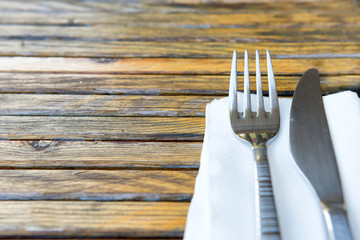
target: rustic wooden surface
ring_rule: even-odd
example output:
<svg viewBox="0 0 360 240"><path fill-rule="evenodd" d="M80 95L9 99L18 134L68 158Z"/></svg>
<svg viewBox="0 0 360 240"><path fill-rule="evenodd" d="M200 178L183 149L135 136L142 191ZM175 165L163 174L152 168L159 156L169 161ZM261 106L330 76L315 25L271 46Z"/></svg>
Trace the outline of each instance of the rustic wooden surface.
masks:
<svg viewBox="0 0 360 240"><path fill-rule="evenodd" d="M321 87L324 94L347 90L360 91L360 4L352 0L285 1L267 0L218 0L94 1L55 1L15 0L0 2L0 238L81 238L182 239L187 211L192 195L200 158L205 122L205 107L212 99L225 97L227 93L232 52L235 48L239 53L239 66L243 65L242 51L248 48L250 55L250 74L254 75L254 53L257 48L263 58L267 48L271 50L279 96L291 97L301 74L310 67L318 68L321 75ZM251 78L251 90L255 89L254 77ZM262 60L262 70L265 74L266 65Z"/></svg>

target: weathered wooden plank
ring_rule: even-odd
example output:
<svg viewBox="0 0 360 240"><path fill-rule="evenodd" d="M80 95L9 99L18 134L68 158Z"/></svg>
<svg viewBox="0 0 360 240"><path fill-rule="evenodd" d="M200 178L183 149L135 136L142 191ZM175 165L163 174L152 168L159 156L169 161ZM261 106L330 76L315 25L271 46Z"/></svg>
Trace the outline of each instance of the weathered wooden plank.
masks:
<svg viewBox="0 0 360 240"><path fill-rule="evenodd" d="M141 27L119 26L115 25L99 25L61 26L17 25L0 25L0 38L8 39L33 40L53 39L64 40L72 40L103 41L108 40L125 41L123 40L139 41L143 40L150 41L201 41L246 42L284 42L325 41L358 41L360 38L360 30L359 26L347 26L313 27L302 26L289 28L264 26L256 27L220 27L212 28L203 24L197 25L175 27Z"/></svg>
<svg viewBox="0 0 360 240"><path fill-rule="evenodd" d="M178 3L182 3L203 4L229 4L248 3L260 3L267 2L265 3L279 2L279 0L238 0L192 0L194 1L188 0L170 0L170 2ZM293 0L290 2L304 2L302 1L304 0ZM317 0L320 2L325 2L329 0L327 0ZM286 3L287 0L285 0ZM305 2L306 2L306 0L304 1Z"/></svg>
<svg viewBox="0 0 360 240"><path fill-rule="evenodd" d="M211 102L216 97L212 96L135 96L127 95L123 96L107 95L60 95L38 94L34 95L24 94L0 94L0 115L36 115L59 116L205 116L205 110L206 104Z"/></svg>
<svg viewBox="0 0 360 240"><path fill-rule="evenodd" d="M62 74L40 73L0 73L0 92L5 93L55 93L59 94L63 93L72 94L150 94L154 95L169 94L196 94L219 95L228 95L229 75L219 76L185 75L129 75L123 74L119 75L103 74ZM356 91L360 89L360 75L341 75L339 76L321 76L321 86L324 93L335 92L342 90L351 89ZM282 76L276 75L278 95L291 96L301 76ZM251 77L251 89L255 91L254 77ZM238 81L238 89L243 89L243 81ZM267 86L262 86L266 90Z"/></svg>
<svg viewBox="0 0 360 240"><path fill-rule="evenodd" d="M0 56L24 56L47 57L145 57L182 58L220 58L231 59L233 49L241 50L246 49L251 53L257 50L264 52L269 48L273 58L323 58L356 57L360 57L360 44L358 41L352 42L292 42L287 44L274 42L247 43L217 42L195 42L190 44L187 42L166 42L136 41L109 41L105 43L102 41L69 41L53 40L49 39L37 41L33 40L16 40L8 39L0 41Z"/></svg>
<svg viewBox="0 0 360 240"><path fill-rule="evenodd" d="M41 140L39 141L0 141L0 168L14 168L29 169L33 168L40 169L189 169L198 169L202 146L202 142L158 142L106 141L53 141Z"/></svg>
<svg viewBox="0 0 360 240"><path fill-rule="evenodd" d="M265 12L304 11L309 12L313 11L346 10L354 9L356 5L354 2L349 0L345 1L330 0L324 1L303 1L305 0L293 1L267 2L252 4L244 4L240 3L236 4L216 4L215 8L210 4L199 4L195 1L187 1L186 4L174 1L164 0L149 1L145 0L137 1L129 1L125 0L115 1L98 1L94 0L82 1L63 1L61 2L53 0L54 1L13 0L15 1L4 1L0 2L0 8L4 11L24 11L45 12L51 12L55 13L64 12L111 12L121 13L136 12L155 12L159 13L170 12L188 12L197 13L218 12L227 13L237 11L245 12L250 10L260 12Z"/></svg>
<svg viewBox="0 0 360 240"><path fill-rule="evenodd" d="M183 170L172 171L172 170L163 171L123 170L0 170L0 200L86 200L117 201L130 200L163 201L189 201L192 195L197 171Z"/></svg>
<svg viewBox="0 0 360 240"><path fill-rule="evenodd" d="M137 74L208 74L212 75L217 74L224 74L229 75L231 63L231 59L173 59L153 58L149 59L137 58L136 59L130 58L119 59L115 58L108 59L96 58L69 58L51 57L47 58L29 57L0 57L0 71L19 72L44 72L49 73L53 72L66 73L76 72L77 73L113 73L124 74L128 73ZM322 58L318 59L272 59L275 74L280 75L286 74L287 75L301 74L309 68L317 68L321 74L360 74L360 58L345 58L333 59ZM262 69L266 73L266 59L262 58L260 62ZM253 74L255 71L255 63L250 63L249 69ZM239 54L238 66L243 66L242 54Z"/></svg>
<svg viewBox="0 0 360 240"><path fill-rule="evenodd" d="M43 237L47 238L56 237L120 237L145 238L182 237L186 220L187 210L190 203L180 202L110 202L88 201L1 201L0 208L1 217L0 219L1 237Z"/></svg>
<svg viewBox="0 0 360 240"><path fill-rule="evenodd" d="M76 140L175 140L173 141L186 140L201 141L203 138L205 119L197 117L76 117L22 116L0 116L0 139L9 139L48 140L57 140L61 139Z"/></svg>
<svg viewBox="0 0 360 240"><path fill-rule="evenodd" d="M252 27L256 26L287 27L306 26L336 27L337 26L354 26L359 25L360 19L359 12L357 8L352 9L352 11L347 10L342 12L342 10L325 12L283 12L282 14L278 12L259 12L255 14L251 11L247 12L229 12L228 14L218 13L195 14L191 12L180 13L171 11L177 8L169 8L169 12L165 12L161 14L157 12L134 12L124 13L94 12L61 12L57 13L51 12L19 12L15 16L14 12L2 12L0 18L0 24L37 25L43 26L48 25L79 26L88 25L102 25L113 24L117 26L147 27L178 27L203 25L215 27Z"/></svg>

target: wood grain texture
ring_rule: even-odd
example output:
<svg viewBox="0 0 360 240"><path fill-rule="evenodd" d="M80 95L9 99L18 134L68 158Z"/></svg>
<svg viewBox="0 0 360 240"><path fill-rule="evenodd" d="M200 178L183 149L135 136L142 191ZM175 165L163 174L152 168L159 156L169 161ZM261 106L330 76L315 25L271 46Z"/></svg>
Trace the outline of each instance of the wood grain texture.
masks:
<svg viewBox="0 0 360 240"><path fill-rule="evenodd" d="M183 170L175 171L163 171L121 170L22 170L0 170L0 179L2 183L0 187L0 200L89 200L114 201L133 200L162 201L189 201L192 195L197 171L187 171Z"/></svg>
<svg viewBox="0 0 360 240"><path fill-rule="evenodd" d="M85 26L103 25L104 27L111 27L106 25L112 25L130 27L176 27L180 28L193 27L204 25L209 26L227 28L236 26L239 28L260 26L283 27L295 27L301 25L302 27L309 26L333 27L340 26L354 26L359 25L360 18L358 9L353 7L352 11L347 10L346 13L339 8L338 11L316 12L263 12L255 14L251 11L245 12L234 12L226 14L222 13L207 13L205 18L200 14L195 14L192 12L176 12L177 7L168 7L168 11L164 11L160 13L157 11L138 12L118 13L109 14L109 12L59 12L55 13L51 11L45 12L19 12L16 16L11 12L3 12L0 18L0 23L12 25L32 25L49 26L53 25L66 26L76 26L80 27Z"/></svg>
<svg viewBox="0 0 360 240"><path fill-rule="evenodd" d="M108 40L127 40L176 41L236 41L243 42L306 41L310 40L317 41L348 41L352 38L356 42L359 38L358 24L359 20L359 12L352 1L317 3L305 3L295 4L284 3L273 5L269 4L257 5L252 4L210 7L198 5L180 5L175 2L172 6L169 2L160 1L156 3L141 2L131 3L127 1L100 3L91 1L83 2L72 2L40 1L37 5L33 2L15 1L10 3L0 3L0 9L3 9L0 19L0 34L5 42L11 39L19 39L24 45L34 44L33 40L59 39L64 42L72 39L89 41ZM22 40L30 41L25 44Z"/></svg>
<svg viewBox="0 0 360 240"><path fill-rule="evenodd" d="M0 168L5 169L12 169L16 168L25 169L110 169L198 169L202 146L202 142L154 142L90 141L53 141L42 140L38 141L0 141Z"/></svg>
<svg viewBox="0 0 360 240"><path fill-rule="evenodd" d="M138 75L116 74L62 74L40 73L0 73L0 93L34 93L39 94L43 93L52 94L121 94L140 94L153 95L176 94L219 95L227 96L229 85L229 75L218 76L186 75ZM342 75L340 76L321 76L321 86L324 93L335 92L341 90L359 90L360 86L360 75ZM277 89L282 96L291 96L301 76L282 76L276 75ZM250 89L255 90L255 84L254 77L251 77ZM243 84L239 75L238 90L243 89ZM263 85L265 91L268 85Z"/></svg>
<svg viewBox="0 0 360 240"><path fill-rule="evenodd" d="M110 202L88 201L1 201L0 208L0 212L2 216L0 219L0 226L2 230L0 233L1 238L10 237L44 237L48 238L55 237L69 238L80 237L118 237L147 238L182 237L185 225L187 210L190 203L176 202Z"/></svg>
<svg viewBox="0 0 360 240"><path fill-rule="evenodd" d="M202 25L174 27L133 27L110 25L106 25L107 27L101 25L89 26L56 26L16 25L0 25L0 38L7 39L35 40L56 39L65 41L70 40L105 41L111 40L114 41L177 41L231 42L285 42L324 41L358 41L360 37L360 33L359 26L341 26L337 27L331 26L330 27L316 26L293 27L285 28L281 27L273 28L267 26L235 28L231 27L226 28L213 26L214 28Z"/></svg>
<svg viewBox="0 0 360 240"><path fill-rule="evenodd" d="M151 74L223 74L230 75L231 59L165 59L161 58L143 59L130 58L118 59L88 58L70 58L50 57L46 58L30 57L0 57L0 71L17 72L41 72L52 73L50 72L69 73L73 72L82 73L114 73ZM273 59L272 62L275 74L281 75L284 74L288 75L301 74L309 68L317 68L321 74L360 74L360 58L343 58L333 59L321 58L319 59ZM266 60L262 58L260 62L263 71L266 69ZM249 64L249 69L253 74L255 71L255 63ZM243 66L242 54L239 54L238 66Z"/></svg>
<svg viewBox="0 0 360 240"><path fill-rule="evenodd" d="M199 4L195 1L182 4L175 3L177 1L162 0L146 1L148 0L130 1L125 0L113 1L108 1L104 2L95 0L79 1L60 1L52 0L48 1L44 0L37 1L29 0L15 0L13 1L2 1L0 6L3 11L22 13L25 8L27 12L78 12L76 13L91 12L126 13L133 12L152 12L161 13L173 11L179 13L183 12L200 13L223 12L221 13L244 12L252 11L259 12L296 12L301 11L310 12L312 11L317 12L334 10L339 12L339 9L346 10L353 10L356 5L354 2L349 0L345 1L332 0L320 1L282 1L270 3L254 4L233 4L229 5L219 4L213 5Z"/></svg>
<svg viewBox="0 0 360 240"><path fill-rule="evenodd" d="M99 1L16 0L0 2L0 140L0 238L60 238L182 239L187 212L199 164L205 125L204 110L207 101L227 96L232 52L235 48L239 54L239 77L242 73L242 51L247 48L250 52L251 90L255 89L254 78L254 51L259 48L263 60L266 48L271 50L279 96L291 96L303 72L309 68L318 68L321 75L321 87L324 94L344 90L360 91L360 15L358 2L350 0L299 0L291 1L259 0L243 3L248 0L154 0L119 0ZM265 74L266 64L262 60L262 69ZM240 76L238 89L243 88Z"/></svg>
<svg viewBox="0 0 360 240"><path fill-rule="evenodd" d="M33 116L0 116L0 139L55 140L127 140L148 140L157 141L161 140L184 141L200 141L203 139L205 119L197 117L98 117L65 117Z"/></svg>
<svg viewBox="0 0 360 240"><path fill-rule="evenodd" d="M212 96L135 96L127 95L123 96L109 95L73 95L25 94L0 94L0 115L31 115L54 116L175 116L199 116L204 117L206 104L210 103L216 97Z"/></svg>
<svg viewBox="0 0 360 240"><path fill-rule="evenodd" d="M182 4L186 3L190 3L195 4L193 3L202 4L215 4L213 3L220 4L230 4L249 3L264 3L264 2L268 3L279 2L278 0L238 0L197 0L193 1L189 0L171 0L171 2ZM289 0L287 1L296 2L304 2L309 1L310 3L310 0ZM317 1L324 2L329 1L327 0L319 0Z"/></svg>
<svg viewBox="0 0 360 240"><path fill-rule="evenodd" d="M269 48L272 54L272 58L322 58L359 57L360 45L358 41L348 42L290 42L285 44L276 42L237 43L231 42L195 42L191 43L187 42L162 42L140 41L107 41L106 44L102 41L86 41L72 40L66 41L46 39L42 40L10 39L0 40L0 56L23 56L46 57L109 57L113 58L124 57L132 57L179 58L218 58L231 59L233 50L242 50L246 49L252 54L256 49L263 53Z"/></svg>

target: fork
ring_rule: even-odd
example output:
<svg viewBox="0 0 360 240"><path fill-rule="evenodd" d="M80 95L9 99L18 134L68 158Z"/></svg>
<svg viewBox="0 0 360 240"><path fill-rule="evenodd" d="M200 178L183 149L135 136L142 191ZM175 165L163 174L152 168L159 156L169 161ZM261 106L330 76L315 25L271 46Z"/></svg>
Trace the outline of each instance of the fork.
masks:
<svg viewBox="0 0 360 240"><path fill-rule="evenodd" d="M266 142L275 136L279 130L280 118L275 80L269 51L267 49L267 67L268 83L270 106L270 112L265 111L262 91L259 53L256 49L256 64L257 108L256 112L252 112L251 107L249 80L248 52L245 49L244 62L244 91L243 108L242 112L238 112L237 95L237 56L236 51L234 51L231 71L229 91L229 108L231 125L234 132L239 138L245 140L251 144L256 166L255 178L256 224L256 235L257 239L280 239L280 234L272 188L269 166L267 155Z"/></svg>

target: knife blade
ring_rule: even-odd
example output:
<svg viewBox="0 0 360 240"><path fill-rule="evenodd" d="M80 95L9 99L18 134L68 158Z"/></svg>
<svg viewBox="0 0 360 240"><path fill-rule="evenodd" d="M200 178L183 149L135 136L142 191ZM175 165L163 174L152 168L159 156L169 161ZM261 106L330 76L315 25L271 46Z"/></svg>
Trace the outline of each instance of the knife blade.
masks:
<svg viewBox="0 0 360 240"><path fill-rule="evenodd" d="M304 174L312 185L320 199L322 208L330 239L351 239L351 234L348 226L341 183L340 177L330 135L322 98L318 71L315 69L310 69L304 73L297 86L293 98L290 115L290 148L294 159L300 169Z"/></svg>

